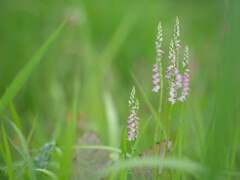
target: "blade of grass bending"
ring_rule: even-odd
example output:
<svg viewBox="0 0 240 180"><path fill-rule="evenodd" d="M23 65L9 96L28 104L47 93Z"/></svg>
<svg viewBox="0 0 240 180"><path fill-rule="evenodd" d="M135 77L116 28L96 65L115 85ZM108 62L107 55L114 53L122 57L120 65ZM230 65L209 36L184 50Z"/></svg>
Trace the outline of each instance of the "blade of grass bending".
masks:
<svg viewBox="0 0 240 180"><path fill-rule="evenodd" d="M30 75L31 73L36 67L40 61L43 55L46 51L50 45L59 33L64 26L65 24L65 22L63 22L57 29L47 40L41 47L33 57L23 68L15 78L12 82L8 88L4 93L0 101L0 117L6 107L12 100L23 84Z"/></svg>
<svg viewBox="0 0 240 180"><path fill-rule="evenodd" d="M132 159L128 160L120 161L116 162L107 168L104 168L97 172L100 175L105 173L109 171L119 171L123 169L129 168L142 167L149 167L160 166L160 165L166 168L177 169L187 172L195 176L199 173L203 173L207 171L206 167L203 166L195 162L188 160L184 160L169 158L151 157L148 157L139 159L130 160Z"/></svg>
<svg viewBox="0 0 240 180"><path fill-rule="evenodd" d="M35 169L35 171L38 171L50 177L55 180L58 180L58 177L52 172L46 169L42 169L38 168L39 169Z"/></svg>
<svg viewBox="0 0 240 180"><path fill-rule="evenodd" d="M117 153L121 153L122 152L121 149L109 146L94 145L86 145L82 146L74 146L74 149L95 149L104 150L113 151ZM129 153L128 155L127 153L126 156L130 157Z"/></svg>
<svg viewBox="0 0 240 180"><path fill-rule="evenodd" d="M12 104L12 100L9 105L10 107L11 115L14 122L18 128L22 131L22 129L20 121L18 115L16 111L13 102Z"/></svg>
<svg viewBox="0 0 240 180"><path fill-rule="evenodd" d="M25 154L25 159L28 165L29 169L29 175L30 179L34 180L38 179L36 177L35 171L34 173L35 166L31 158L28 148L26 141L22 133L18 128L13 122L8 120L9 124L11 125L18 135L19 138L23 149Z"/></svg>
<svg viewBox="0 0 240 180"><path fill-rule="evenodd" d="M153 115L156 120L157 118L157 114L154 109L149 99L141 86L135 75L131 72L131 74L134 80L142 95L145 101ZM162 131L163 129L163 133L165 137L166 135L166 131L162 124L162 122L160 122L159 125L161 129Z"/></svg>
<svg viewBox="0 0 240 180"><path fill-rule="evenodd" d="M8 170L9 180L13 180L14 178L13 168L12 165L11 154L8 142L6 136L5 131L2 123L2 131L4 143L5 149L6 158L7 162Z"/></svg>
<svg viewBox="0 0 240 180"><path fill-rule="evenodd" d="M69 179L70 174L71 164L73 153L73 149L72 147L74 146L76 135L76 118L78 103L79 85L75 79L74 83L73 94L72 117L68 125L65 133L64 144L63 155L60 166L59 173L59 178L60 180L64 180Z"/></svg>
<svg viewBox="0 0 240 180"><path fill-rule="evenodd" d="M157 118L157 114L154 109L151 103L143 89L140 84L135 75L131 72L132 77L140 91L145 101L153 115L156 120Z"/></svg>
<svg viewBox="0 0 240 180"><path fill-rule="evenodd" d="M38 116L36 116L34 120L33 124L28 136L27 141L27 145L29 145L31 139L36 126L36 123L38 119Z"/></svg>

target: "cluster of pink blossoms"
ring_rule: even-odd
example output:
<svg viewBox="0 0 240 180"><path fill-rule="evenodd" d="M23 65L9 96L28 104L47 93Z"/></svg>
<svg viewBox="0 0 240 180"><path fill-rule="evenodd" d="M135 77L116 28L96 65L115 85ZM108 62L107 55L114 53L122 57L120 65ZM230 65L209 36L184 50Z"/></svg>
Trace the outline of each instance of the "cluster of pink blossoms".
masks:
<svg viewBox="0 0 240 180"><path fill-rule="evenodd" d="M187 72L191 71L188 69L187 68L185 73L184 73L183 88L181 95L178 99L180 101L185 101L186 99L186 95L189 95L188 90L190 90L190 88L188 87L190 79L189 81L189 74Z"/></svg>
<svg viewBox="0 0 240 180"><path fill-rule="evenodd" d="M136 138L137 140L137 138L139 134L139 123L138 121L140 120L138 116L137 118L137 114L135 110L136 110L136 107L132 107L132 110L130 116L127 118L130 120L126 121L130 124L127 127L131 129L127 132L130 134L127 135L128 139L128 141L134 141Z"/></svg>
<svg viewBox="0 0 240 180"><path fill-rule="evenodd" d="M186 100L186 96L189 95L188 90L190 90L189 85L190 77L188 73L189 72L191 71L188 68L189 60L188 47L186 47L184 55L184 59L182 65L183 63L183 67L185 70L183 80L183 88L181 94L181 96L177 99L180 101L184 101Z"/></svg>
<svg viewBox="0 0 240 180"><path fill-rule="evenodd" d="M152 90L152 91L157 92L159 91L160 87L160 80L162 75L158 73L161 72L161 62L162 54L165 52L161 50L161 44L163 39L162 36L162 28L161 23L159 23L158 28L157 38L156 43L156 49L157 55L156 64L155 62L154 67L152 71L155 72L152 77L153 77L153 81L152 81L154 85L153 89Z"/></svg>
<svg viewBox="0 0 240 180"><path fill-rule="evenodd" d="M167 73L165 77L167 78L170 83L169 102L171 102L173 105L176 101L177 100L182 101L182 102L186 100L186 96L190 94L188 94L189 86L189 76L188 72L191 70L187 69L187 68L189 61L188 50L187 46L186 48L184 56L183 64L184 74L182 78L181 73L180 75L179 71L176 66L176 61L175 50L173 41L171 41L170 46L170 50L169 54L170 64L167 68L166 73ZM182 90L181 95L179 98L176 98L177 94L177 89L180 89L182 86ZM175 45L177 51L180 46L179 44L179 47L176 47L176 42Z"/></svg>
<svg viewBox="0 0 240 180"><path fill-rule="evenodd" d="M135 97L135 87L133 87L130 98L129 103L129 105L131 113L129 117L128 118L129 120L127 121L129 125L126 127L130 129L128 132L127 139L128 141L132 141L136 140L139 134L139 122L137 122L141 119L138 117L137 116L137 112L139 108L139 103L137 99Z"/></svg>
<svg viewBox="0 0 240 180"><path fill-rule="evenodd" d="M160 84L159 86L160 81L158 69L158 64L157 61L155 65L154 63L154 67L152 71L157 72L151 77L153 77L153 81L152 81L155 86L154 87L152 90L153 91L158 92L160 88Z"/></svg>

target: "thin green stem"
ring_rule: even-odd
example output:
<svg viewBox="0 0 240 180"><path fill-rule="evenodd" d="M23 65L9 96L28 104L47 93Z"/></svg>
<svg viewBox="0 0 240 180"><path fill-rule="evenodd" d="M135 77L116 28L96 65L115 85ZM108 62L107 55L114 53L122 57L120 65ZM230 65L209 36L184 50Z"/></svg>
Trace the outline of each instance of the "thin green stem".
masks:
<svg viewBox="0 0 240 180"><path fill-rule="evenodd" d="M160 93L159 104L158 115L157 122L155 130L154 144L153 153L153 157L156 156L156 148L157 140L158 130L161 114L162 103L163 93L163 81L162 76L161 67L159 68L160 80L160 88L161 86ZM153 170L153 179L154 179L156 171L156 167L154 167ZM163 133L164 126L163 124L162 131ZM157 168L157 173L158 171L158 166ZM159 176L157 175L156 175L157 177Z"/></svg>
<svg viewBox="0 0 240 180"><path fill-rule="evenodd" d="M171 104L169 112L168 120L168 124L167 139L165 153L165 157L166 157L168 150L168 145L169 141L170 131L171 117L172 113L173 105Z"/></svg>
<svg viewBox="0 0 240 180"><path fill-rule="evenodd" d="M182 156L182 119L184 106L184 102L183 104L182 102L181 109L179 124L177 136L175 143L174 151L175 150L177 149L177 154L178 158L181 158ZM176 179L180 179L180 171L178 170L176 174Z"/></svg>
<svg viewBox="0 0 240 180"><path fill-rule="evenodd" d="M169 138L170 134L170 128L171 118L173 106L173 105L172 103L169 110L168 121L168 125L167 138L165 152L165 156L163 157L166 157L168 149ZM164 168L163 166L162 172L162 176L163 178Z"/></svg>
<svg viewBox="0 0 240 180"><path fill-rule="evenodd" d="M165 125L165 121L167 112L168 106L167 100L166 99L165 105L163 119L163 128ZM158 156L160 156L161 152L163 137L163 131L161 131L160 139L160 143L159 147ZM158 179L159 168L157 168L157 176L156 174L157 178L155 179Z"/></svg>

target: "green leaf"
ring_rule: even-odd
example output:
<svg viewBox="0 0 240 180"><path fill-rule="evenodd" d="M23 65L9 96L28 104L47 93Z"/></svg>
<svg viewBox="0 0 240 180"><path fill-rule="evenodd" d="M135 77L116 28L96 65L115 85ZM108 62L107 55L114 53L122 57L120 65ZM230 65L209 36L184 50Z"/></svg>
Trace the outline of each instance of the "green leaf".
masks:
<svg viewBox="0 0 240 180"><path fill-rule="evenodd" d="M12 100L16 94L19 90L30 75L31 73L36 67L39 63L42 57L48 48L55 38L59 33L64 26L65 24L65 22L63 22L57 29L48 39L41 47L33 57L23 68L15 78L8 88L5 92L0 101L0 116L1 116L6 107Z"/></svg>
<svg viewBox="0 0 240 180"><path fill-rule="evenodd" d="M3 125L2 126L2 130L4 143L6 156L7 163L8 169L9 180L13 180L14 178L13 168L12 165L11 154L9 146L5 132Z"/></svg>
<svg viewBox="0 0 240 180"><path fill-rule="evenodd" d="M27 167L27 166L26 162L24 165L17 169L14 175L14 178L18 179L19 178L22 176L25 171Z"/></svg>
<svg viewBox="0 0 240 180"><path fill-rule="evenodd" d="M47 143L43 146L40 148L39 153L34 159L34 161L36 168L45 169L47 169L48 163L49 162L51 158L51 154L53 151L56 145L56 141L51 141L53 142Z"/></svg>

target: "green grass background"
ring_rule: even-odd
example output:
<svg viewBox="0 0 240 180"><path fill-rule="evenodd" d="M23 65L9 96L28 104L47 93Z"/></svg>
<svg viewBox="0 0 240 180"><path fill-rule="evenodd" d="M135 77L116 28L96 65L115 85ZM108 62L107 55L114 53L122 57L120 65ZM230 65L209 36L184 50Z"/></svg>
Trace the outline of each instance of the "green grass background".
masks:
<svg viewBox="0 0 240 180"><path fill-rule="evenodd" d="M45 143L57 138L61 142L67 141L64 135L67 125L76 127L76 138L80 137L86 131L93 130L98 133L106 145L119 147L123 131L123 125L128 116L128 101L132 87L135 83L130 73L135 75L153 106L157 111L158 105L157 95L152 92L151 72L155 59L155 42L157 25L160 20L163 26L163 48L164 52L163 67L167 66L168 46L173 34L173 30L176 15L180 18L180 30L182 47L188 45L190 49L191 91L186 103L183 116L183 156L192 160L210 166L212 174L207 174L205 178L213 179L222 169L237 171L240 167L239 126L240 93L239 70L239 17L240 5L238 1L223 0L199 1L182 0L163 1L91 0L71 0L67 1L25 0L16 1L0 0L0 95L2 96L18 73L57 27L66 19L67 23L45 54L41 62L32 73L14 98L13 103L20 119L23 134L28 135L37 115L38 119L30 143L30 148L39 148ZM139 145L140 152L152 146L156 121L153 117ZM140 102L140 110L139 115L143 125L152 113L137 87L136 94ZM174 108L171 126L171 139L176 137L181 106L177 104ZM4 115L10 116L10 109L6 108L2 117L6 132L16 144L20 144L16 135L12 129L4 120ZM19 158L15 150L11 148L12 160ZM76 110L72 110L75 100L77 97L78 105ZM0 165L5 166L4 157L0 155ZM77 115L73 123L73 114ZM74 94L76 88L79 95ZM1 136L1 145L4 140Z"/></svg>

